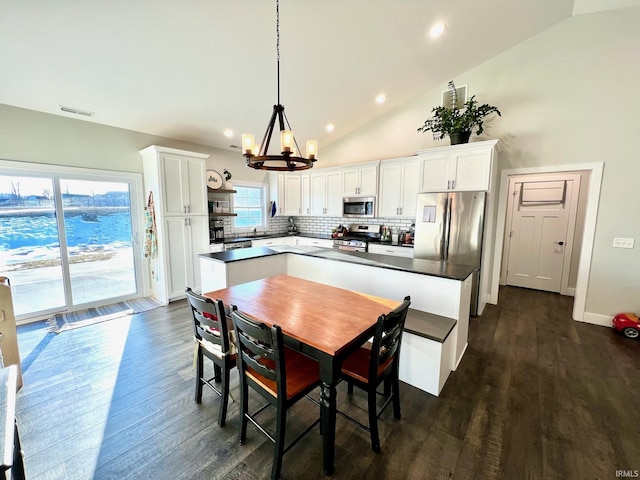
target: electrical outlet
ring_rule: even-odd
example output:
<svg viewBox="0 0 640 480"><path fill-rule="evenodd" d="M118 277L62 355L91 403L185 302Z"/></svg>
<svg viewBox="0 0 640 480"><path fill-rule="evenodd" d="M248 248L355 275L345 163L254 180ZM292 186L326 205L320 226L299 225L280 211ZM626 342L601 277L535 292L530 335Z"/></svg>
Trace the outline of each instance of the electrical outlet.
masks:
<svg viewBox="0 0 640 480"><path fill-rule="evenodd" d="M5 321L5 311L2 309L0 309L0 322Z"/></svg>
<svg viewBox="0 0 640 480"><path fill-rule="evenodd" d="M616 248L625 248L630 249L634 248L634 239L632 238L614 238L613 243L613 247Z"/></svg>

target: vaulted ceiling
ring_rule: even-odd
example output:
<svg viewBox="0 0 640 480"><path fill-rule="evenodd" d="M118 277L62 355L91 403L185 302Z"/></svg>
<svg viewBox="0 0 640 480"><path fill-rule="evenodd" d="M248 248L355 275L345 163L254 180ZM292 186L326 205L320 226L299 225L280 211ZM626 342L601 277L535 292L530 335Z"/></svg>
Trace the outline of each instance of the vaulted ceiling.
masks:
<svg viewBox="0 0 640 480"><path fill-rule="evenodd" d="M276 73L275 0L111 0L102 2L81 0L0 0L0 103L227 149L240 143L239 134L250 130L260 140L276 100ZM431 89L445 86L448 80L574 14L585 14L605 8L639 5L640 0L397 0L280 0L281 99L299 143L314 137L324 146ZM446 23L446 31L437 39L429 38L428 29L437 21ZM61 111L61 105L95 113L92 118ZM383 92L387 101L379 106L373 100ZM336 128L330 134L324 127L331 122ZM226 128L235 132L231 138L224 135Z"/></svg>

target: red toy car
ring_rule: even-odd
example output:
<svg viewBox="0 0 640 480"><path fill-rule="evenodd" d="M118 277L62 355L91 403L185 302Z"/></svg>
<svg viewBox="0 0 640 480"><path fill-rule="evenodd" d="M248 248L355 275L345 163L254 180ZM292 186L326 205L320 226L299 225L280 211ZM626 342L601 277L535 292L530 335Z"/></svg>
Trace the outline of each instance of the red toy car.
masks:
<svg viewBox="0 0 640 480"><path fill-rule="evenodd" d="M615 316L612 321L613 327L616 331L621 332L628 338L638 338L640 335L640 320L636 314L632 313L620 313Z"/></svg>

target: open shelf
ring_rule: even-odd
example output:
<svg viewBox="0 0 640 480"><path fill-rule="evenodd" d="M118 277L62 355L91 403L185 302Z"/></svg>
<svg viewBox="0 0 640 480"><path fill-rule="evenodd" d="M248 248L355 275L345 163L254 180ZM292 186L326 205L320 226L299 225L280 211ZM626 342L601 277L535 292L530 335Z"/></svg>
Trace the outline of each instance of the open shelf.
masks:
<svg viewBox="0 0 640 480"><path fill-rule="evenodd" d="M236 192L236 190L223 189L212 189L208 187L207 188L208 193L230 194L235 194Z"/></svg>

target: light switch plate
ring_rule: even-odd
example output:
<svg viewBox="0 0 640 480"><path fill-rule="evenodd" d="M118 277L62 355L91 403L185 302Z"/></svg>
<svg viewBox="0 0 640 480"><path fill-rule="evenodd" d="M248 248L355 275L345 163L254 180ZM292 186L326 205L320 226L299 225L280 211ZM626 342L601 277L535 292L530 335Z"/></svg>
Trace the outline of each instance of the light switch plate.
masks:
<svg viewBox="0 0 640 480"><path fill-rule="evenodd" d="M626 248L630 249L634 248L634 239L632 238L614 238L613 243L613 247L616 248Z"/></svg>
<svg viewBox="0 0 640 480"><path fill-rule="evenodd" d="M0 309L0 322L4 321L6 317L5 316L5 311L2 309Z"/></svg>

